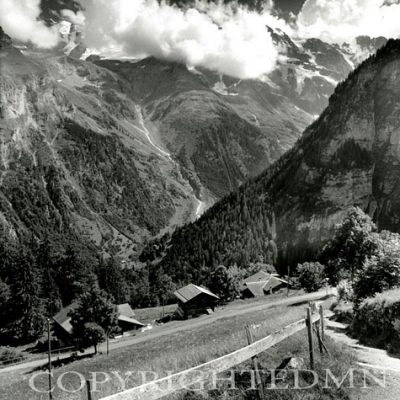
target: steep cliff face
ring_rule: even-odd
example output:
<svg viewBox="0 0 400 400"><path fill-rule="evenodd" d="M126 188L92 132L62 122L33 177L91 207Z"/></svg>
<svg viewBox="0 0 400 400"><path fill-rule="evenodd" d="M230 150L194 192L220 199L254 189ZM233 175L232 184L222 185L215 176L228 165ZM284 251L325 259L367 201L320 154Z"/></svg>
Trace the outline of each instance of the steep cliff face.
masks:
<svg viewBox="0 0 400 400"><path fill-rule="evenodd" d="M380 229L389 229L400 233L400 184L399 180L400 150L400 41L392 40L374 56L365 61L344 83L340 84L331 98L328 107L316 122L309 127L295 146L262 174L241 187L238 192L224 199L207 212L200 220L173 235L165 251L161 266L192 264L200 269L206 259L210 266L222 262L228 265L235 262L256 261L256 257L270 258L269 251L276 245L278 249L278 264L283 268L314 256L318 250L331 236L334 226L351 206L359 206L371 215ZM226 251L240 247L240 252ZM265 238L271 242L265 247ZM231 218L234 213L236 222Z"/></svg>
<svg viewBox="0 0 400 400"><path fill-rule="evenodd" d="M388 45L361 66L344 84L340 85L332 97L328 108L317 121L307 130L295 148L291 151L260 179L267 179L267 191L272 197L278 221L278 234L284 259L294 259L299 256L297 252L308 251L308 246L303 244L309 242L312 247L328 239L334 222L340 219L342 213L352 205L358 205L372 216L380 229L400 230L398 192L400 188L398 179L400 152L399 144L400 136L400 87L398 80L400 69L400 46L398 41L390 41ZM297 250L291 251L291 246Z"/></svg>

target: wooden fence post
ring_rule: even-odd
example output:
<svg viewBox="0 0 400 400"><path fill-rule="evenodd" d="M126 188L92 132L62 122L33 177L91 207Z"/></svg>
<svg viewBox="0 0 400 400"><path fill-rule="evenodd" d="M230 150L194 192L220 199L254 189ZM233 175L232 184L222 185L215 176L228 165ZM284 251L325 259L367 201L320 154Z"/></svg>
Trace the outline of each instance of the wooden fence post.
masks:
<svg viewBox="0 0 400 400"><path fill-rule="evenodd" d="M314 356L313 343L312 326L311 309L312 308L308 307L306 313L306 323L308 335L309 350L310 364L310 369L314 371Z"/></svg>
<svg viewBox="0 0 400 400"><path fill-rule="evenodd" d="M259 368L258 358L259 357L256 356L252 357L253 366L255 370L256 381L258 392L259 398L260 400L264 400L264 390ZM250 345L255 342L251 331L250 326L246 325L245 327L248 343Z"/></svg>
<svg viewBox="0 0 400 400"><path fill-rule="evenodd" d="M324 316L324 312L322 304L321 304L319 308L320 320L321 336L321 338L324 342L325 338L325 333Z"/></svg>
<svg viewBox="0 0 400 400"><path fill-rule="evenodd" d="M91 384L90 380L87 379L86 382L87 396L87 400L92 400L92 395Z"/></svg>
<svg viewBox="0 0 400 400"><path fill-rule="evenodd" d="M317 337L319 348L320 353L322 356L323 352L323 345L320 334L319 325L320 324L316 324L315 328L315 332Z"/></svg>

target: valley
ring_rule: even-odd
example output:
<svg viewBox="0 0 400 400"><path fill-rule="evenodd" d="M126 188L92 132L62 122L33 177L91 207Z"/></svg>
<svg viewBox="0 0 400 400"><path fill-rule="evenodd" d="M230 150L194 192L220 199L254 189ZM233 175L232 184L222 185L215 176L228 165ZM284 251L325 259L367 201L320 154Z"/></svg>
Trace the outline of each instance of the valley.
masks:
<svg viewBox="0 0 400 400"><path fill-rule="evenodd" d="M388 370L400 352L400 43L399 0L302 0L296 7L291 0L258 1L106 0L0 0L0 395L1 399L38 400L160 399L172 393L177 400L264 400L342 400L395 398L400 379L394 374L383 391L365 377L372 371ZM156 378L173 374L174 386L165 392ZM201 385L217 372L224 382L215 387ZM153 382L142 388L140 379L149 372ZM352 388L353 368L360 385ZM228 386L229 372L238 386ZM196 382L195 374L204 372L208 375ZM283 386L275 387L276 376Z"/></svg>

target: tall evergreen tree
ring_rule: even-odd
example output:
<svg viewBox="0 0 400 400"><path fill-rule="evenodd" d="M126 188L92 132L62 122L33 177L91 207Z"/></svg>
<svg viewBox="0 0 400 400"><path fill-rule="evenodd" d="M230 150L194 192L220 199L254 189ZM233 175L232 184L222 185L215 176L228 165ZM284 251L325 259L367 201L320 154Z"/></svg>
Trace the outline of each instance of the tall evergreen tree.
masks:
<svg viewBox="0 0 400 400"><path fill-rule="evenodd" d="M112 257L107 260L100 259L99 264L97 268L97 275L100 288L105 290L108 293L114 297L116 304L128 303L130 294L129 287L125 278L125 275L120 263L115 257Z"/></svg>
<svg viewBox="0 0 400 400"><path fill-rule="evenodd" d="M20 343L27 343L36 340L43 334L44 324L44 303L40 296L41 289L39 279L40 275L37 270L34 259L31 253L21 250L15 257L13 261L13 275L10 285L12 296L12 301L9 301L9 305L6 318L7 324L7 336L11 342Z"/></svg>

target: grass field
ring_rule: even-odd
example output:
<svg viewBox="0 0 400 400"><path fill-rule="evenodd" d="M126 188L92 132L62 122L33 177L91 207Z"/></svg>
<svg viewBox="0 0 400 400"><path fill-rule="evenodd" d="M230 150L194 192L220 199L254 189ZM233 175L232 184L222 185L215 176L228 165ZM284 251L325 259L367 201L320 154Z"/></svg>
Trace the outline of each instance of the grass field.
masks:
<svg viewBox="0 0 400 400"><path fill-rule="evenodd" d="M287 325L304 317L304 305L292 307L282 307L255 312L219 320L205 326L191 330L180 332L114 351L109 356L103 355L88 359L78 361L54 370L54 379L68 371L76 371L89 378L91 372L112 371L117 371L123 376L130 372L132 373L127 382L127 387L136 386L141 383L137 370L153 371L164 377L168 371L177 372L200 364L245 346L247 342L244 327L247 323L252 325L255 339L261 338ZM273 348L261 357L262 364L268 368L275 368L287 356L300 356L307 359L307 350L306 333L303 331ZM27 373L18 379L14 377L7 381L0 380L0 399L13 399L23 400L46 399L46 395L34 393L29 387L28 381L31 374ZM121 382L116 378L102 384L97 399L121 390ZM58 400L86 399L84 391L69 394L56 390L53 397ZM79 380L77 376L70 374L63 377L64 386L72 390L79 387ZM345 353L340 350L334 361L343 365L348 365L349 361ZM45 388L47 383L46 377L41 378L36 386ZM333 344L329 343L334 353L336 348Z"/></svg>

